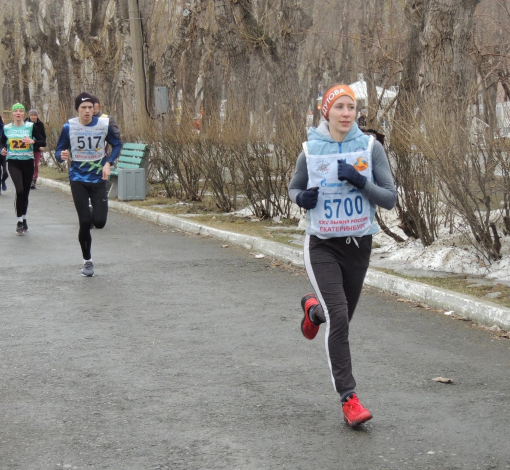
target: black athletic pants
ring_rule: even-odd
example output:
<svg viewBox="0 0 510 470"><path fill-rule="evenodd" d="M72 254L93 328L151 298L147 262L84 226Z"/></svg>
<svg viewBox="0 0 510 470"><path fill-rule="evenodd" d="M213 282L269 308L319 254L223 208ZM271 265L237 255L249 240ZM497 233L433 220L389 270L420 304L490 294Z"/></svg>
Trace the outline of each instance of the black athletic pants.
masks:
<svg viewBox="0 0 510 470"><path fill-rule="evenodd" d="M315 236L306 235L304 250L305 267L311 283L321 304L313 309L313 314L316 318L326 322L325 344L331 371L333 384L338 393L353 389L357 386L352 373L352 367L349 343L349 324L360 296L365 276L368 268L371 251L372 239L371 235L356 238L352 237L342 237L326 239L321 239Z"/></svg>
<svg viewBox="0 0 510 470"><path fill-rule="evenodd" d="M30 188L32 181L34 170L34 159L24 160L20 160L8 159L8 166L10 175L16 190L16 208L17 218L27 214L29 199Z"/></svg>
<svg viewBox="0 0 510 470"><path fill-rule="evenodd" d="M9 176L7 169L6 156L4 156L0 155L0 183L2 183L6 181Z"/></svg>
<svg viewBox="0 0 510 470"><path fill-rule="evenodd" d="M92 223L98 229L102 228L106 225L108 209L108 201L106 187L106 182L94 183L90 183L75 181L71 181L71 190L75 206L78 214L79 222L79 233L78 237L81 247L84 260L91 260L91 245L92 239L90 231ZM92 214L89 207L89 198L92 206Z"/></svg>

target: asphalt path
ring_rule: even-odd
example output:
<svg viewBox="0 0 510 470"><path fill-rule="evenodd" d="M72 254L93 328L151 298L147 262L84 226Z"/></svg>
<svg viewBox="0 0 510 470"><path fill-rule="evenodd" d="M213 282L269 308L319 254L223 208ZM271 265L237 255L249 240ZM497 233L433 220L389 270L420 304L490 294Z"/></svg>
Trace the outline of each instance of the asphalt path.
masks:
<svg viewBox="0 0 510 470"><path fill-rule="evenodd" d="M188 235L111 211L106 228L93 231L92 251L96 274L92 279L80 276L81 254L77 238L77 217L70 196L43 187L31 193L28 217L29 234L16 237L12 188L0 197L0 469L326 469L510 469L510 341L441 314L416 307L375 289L365 289L351 325L351 347L359 397L375 418L354 430L343 423L339 399L332 386L324 350L323 330L313 342L303 338L300 332L300 297L311 289L303 271L256 257L241 248L225 247L217 240ZM453 379L453 385L431 380L439 376Z"/></svg>

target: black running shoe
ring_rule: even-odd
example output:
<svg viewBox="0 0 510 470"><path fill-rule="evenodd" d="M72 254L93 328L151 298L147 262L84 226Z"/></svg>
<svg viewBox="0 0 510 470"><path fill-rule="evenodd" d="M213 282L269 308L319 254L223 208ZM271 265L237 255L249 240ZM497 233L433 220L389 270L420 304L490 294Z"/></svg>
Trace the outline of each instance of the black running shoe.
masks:
<svg viewBox="0 0 510 470"><path fill-rule="evenodd" d="M17 235L23 235L25 231L25 230L23 226L23 222L17 222L17 226L16 231Z"/></svg>
<svg viewBox="0 0 510 470"><path fill-rule="evenodd" d="M25 218L23 221L23 228L25 232L29 230L28 229L27 221Z"/></svg>
<svg viewBox="0 0 510 470"><path fill-rule="evenodd" d="M2 182L2 191L6 191L7 189L6 183L4 182Z"/></svg>

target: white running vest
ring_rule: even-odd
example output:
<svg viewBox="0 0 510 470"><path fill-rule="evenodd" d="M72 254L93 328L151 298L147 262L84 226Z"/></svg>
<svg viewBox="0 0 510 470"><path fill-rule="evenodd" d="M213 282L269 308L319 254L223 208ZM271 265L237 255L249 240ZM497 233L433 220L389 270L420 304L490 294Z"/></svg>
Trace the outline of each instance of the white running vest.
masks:
<svg viewBox="0 0 510 470"><path fill-rule="evenodd" d="M98 118L98 123L94 126L85 126L80 123L78 118L69 119L69 134L71 146L72 161L89 162L100 160L105 156L105 148L109 122L108 118Z"/></svg>
<svg viewBox="0 0 510 470"><path fill-rule="evenodd" d="M311 234L323 239L337 237L346 237L350 236L361 237L369 231L372 225L370 214L370 204L368 198L357 188L346 181L338 181L338 160L342 160L351 165L371 182L373 181L372 168L372 149L375 138L371 136L366 150L355 152L320 155L309 155L307 142L302 143L306 158L308 173L308 188L319 187L317 207L308 211Z"/></svg>

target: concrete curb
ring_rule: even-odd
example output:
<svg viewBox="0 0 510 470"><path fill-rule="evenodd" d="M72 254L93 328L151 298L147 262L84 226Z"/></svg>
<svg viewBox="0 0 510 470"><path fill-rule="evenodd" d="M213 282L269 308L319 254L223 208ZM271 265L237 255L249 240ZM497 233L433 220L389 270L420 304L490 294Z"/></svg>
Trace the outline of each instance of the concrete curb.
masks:
<svg viewBox="0 0 510 470"><path fill-rule="evenodd" d="M366 284L407 298L427 305L431 307L452 311L459 315L484 325L491 326L495 325L505 330L510 330L510 309L470 296L416 282L371 269L369 269L365 280ZM280 259L298 266L303 267L303 250L257 237L225 231L196 223L172 215L160 213L121 202L109 201L109 207L114 210L132 215L148 221L198 235L208 236ZM38 179L45 186L65 192L70 193L69 184L43 178Z"/></svg>
<svg viewBox="0 0 510 470"><path fill-rule="evenodd" d="M468 318L478 323L490 326L495 325L505 330L510 330L510 309L498 305L472 296L461 294L448 290L409 280L371 269L369 269L364 283L427 305L431 307L455 312L457 315Z"/></svg>

